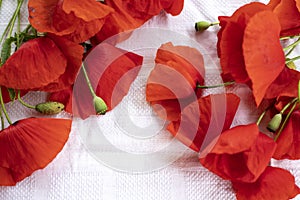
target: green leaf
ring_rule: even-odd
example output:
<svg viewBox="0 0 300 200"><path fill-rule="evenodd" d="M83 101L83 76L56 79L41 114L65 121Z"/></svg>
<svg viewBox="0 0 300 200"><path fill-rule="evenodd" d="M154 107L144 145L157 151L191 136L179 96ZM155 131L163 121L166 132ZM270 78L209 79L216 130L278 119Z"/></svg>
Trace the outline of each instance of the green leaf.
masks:
<svg viewBox="0 0 300 200"><path fill-rule="evenodd" d="M16 38L11 37L9 39L8 37L5 41L2 46L1 55L1 66L3 65L10 56L11 54L11 45L13 41L14 43L15 39Z"/></svg>

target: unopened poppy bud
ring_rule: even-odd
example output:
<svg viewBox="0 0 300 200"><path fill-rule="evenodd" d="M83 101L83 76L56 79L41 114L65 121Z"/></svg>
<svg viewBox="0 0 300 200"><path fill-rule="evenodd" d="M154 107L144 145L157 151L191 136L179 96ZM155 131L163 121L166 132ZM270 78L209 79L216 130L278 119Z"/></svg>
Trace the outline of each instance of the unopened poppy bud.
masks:
<svg viewBox="0 0 300 200"><path fill-rule="evenodd" d="M268 124L267 129L272 132L276 132L277 130L280 126L282 119L282 115L283 114L279 113L275 115Z"/></svg>
<svg viewBox="0 0 300 200"><path fill-rule="evenodd" d="M107 110L107 106L103 99L97 96L96 95L93 99L94 106L96 111L96 114L101 115L101 114L105 114Z"/></svg>
<svg viewBox="0 0 300 200"><path fill-rule="evenodd" d="M212 24L212 23L204 21L200 21L200 22L195 23L195 27L196 31L203 31L209 28Z"/></svg>
<svg viewBox="0 0 300 200"><path fill-rule="evenodd" d="M40 103L35 106L35 110L43 114L50 115L57 114L61 112L64 108L64 105L62 103L56 102L43 102L45 103Z"/></svg>

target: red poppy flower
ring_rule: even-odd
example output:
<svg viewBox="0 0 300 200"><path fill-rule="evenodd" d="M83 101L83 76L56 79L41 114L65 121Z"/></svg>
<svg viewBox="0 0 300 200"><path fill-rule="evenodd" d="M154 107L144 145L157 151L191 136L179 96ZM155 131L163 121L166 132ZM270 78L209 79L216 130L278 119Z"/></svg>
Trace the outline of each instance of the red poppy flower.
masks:
<svg viewBox="0 0 300 200"><path fill-rule="evenodd" d="M13 185L30 175L36 170L41 169L51 162L62 149L68 138L71 127L71 120L64 119L44 118L28 118L16 122L0 132L0 185Z"/></svg>
<svg viewBox="0 0 300 200"><path fill-rule="evenodd" d="M185 107L181 113L181 117L178 121L174 121L168 125L167 129L178 139L187 146L188 146L195 151L199 152L206 136L211 123L214 119L220 123L223 119L218 119L221 111L214 112L214 110L219 110L213 106L218 105L224 107L223 103L227 103L226 104L224 115L224 125L220 131L224 131L229 129L238 107L240 100L236 95L232 94L226 94L226 96L221 94L211 95L201 98ZM197 109L199 109L199 113L198 114ZM194 131L194 127L197 127ZM219 101L224 101L222 103ZM211 103L214 101L214 104Z"/></svg>
<svg viewBox="0 0 300 200"><path fill-rule="evenodd" d="M267 167L276 147L276 143L270 138L264 134L259 132L259 130L256 124L245 125L237 126L222 133L219 138L212 142L210 147L209 145L205 151L208 154L201 158L200 159L201 164L208 169L222 178L227 180L245 182L255 182Z"/></svg>
<svg viewBox="0 0 300 200"><path fill-rule="evenodd" d="M280 135L277 141L277 147L275 152L273 156L276 159L300 159L300 123L299 125L300 119L300 110L293 112L288 122L283 130Z"/></svg>
<svg viewBox="0 0 300 200"><path fill-rule="evenodd" d="M154 16L159 14L163 8L167 12L173 15L178 15L183 8L183 0L154 0L148 1L116 0L106 0L106 4L115 10L115 12L111 13L106 19L105 23L102 28L95 36L92 40L94 44L98 44L108 38L112 36L122 32L131 30L139 27L147 21ZM130 34L125 34L120 36L119 40L123 40L127 38Z"/></svg>
<svg viewBox="0 0 300 200"><path fill-rule="evenodd" d="M84 42L85 41L94 35L100 30L104 23L105 17L114 10L110 7L93 0L78 1L66 0L52 0L48 1L38 0L29 0L28 4L29 16L29 20L31 25L40 32L46 32L56 34L54 35L64 36L76 43Z"/></svg>
<svg viewBox="0 0 300 200"><path fill-rule="evenodd" d="M252 88L255 99L257 105L259 105L264 97L268 88L279 75L285 67L285 56L279 39L281 27L277 17L266 5L255 2L246 5L240 8L230 17L219 17L221 28L221 30L218 35L218 50L222 69L225 76L231 76L237 83L247 83Z"/></svg>
<svg viewBox="0 0 300 200"><path fill-rule="evenodd" d="M79 45L65 39L54 36L46 36L27 41L8 59L0 69L0 85L10 88L25 90L30 90L57 91L63 89L71 85L76 77L78 70L80 66L83 52L83 48Z"/></svg>
<svg viewBox="0 0 300 200"><path fill-rule="evenodd" d="M256 200L260 199L267 200L286 200L291 199L298 195L300 192L299 186L295 185L295 179L293 175L289 171L279 168L268 166L258 179L257 181L253 183L233 182L232 185L236 193L237 200Z"/></svg>
<svg viewBox="0 0 300 200"><path fill-rule="evenodd" d="M154 106L153 109L161 118L170 120L171 121L178 120L181 109L193 101L193 95L195 96L196 85L199 84L204 85L204 62L201 53L196 49L184 46L175 46L171 43L166 43L159 48L157 52L155 61L156 65L148 77L146 89L146 99L152 106L156 104L161 106ZM202 91L198 90L196 91L199 93ZM165 109L167 113L164 112Z"/></svg>
<svg viewBox="0 0 300 200"><path fill-rule="evenodd" d="M281 36L289 36L298 35L300 32L300 9L299 2L295 0L271 0L269 1L268 5L278 17L279 20L281 25Z"/></svg>
<svg viewBox="0 0 300 200"><path fill-rule="evenodd" d="M127 93L131 84L135 79L138 74L144 59L138 55L115 47L105 43L99 45L89 53L85 60L86 69L92 85L97 95L105 101L109 110L113 109L122 99ZM93 104L93 99L86 82L86 81L82 72L78 76L73 88L73 114L82 118L85 118L96 113Z"/></svg>

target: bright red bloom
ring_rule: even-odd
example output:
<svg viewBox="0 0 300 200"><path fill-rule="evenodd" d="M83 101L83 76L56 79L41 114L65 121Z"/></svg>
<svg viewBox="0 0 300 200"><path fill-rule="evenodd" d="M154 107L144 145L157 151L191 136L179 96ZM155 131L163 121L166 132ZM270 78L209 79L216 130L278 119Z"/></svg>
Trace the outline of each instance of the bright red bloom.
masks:
<svg viewBox="0 0 300 200"><path fill-rule="evenodd" d="M236 193L237 200L257 200L261 199L266 200L286 200L291 199L298 195L300 191L299 187L295 183L295 179L293 175L289 171L279 168L268 166L258 179L257 181L253 183L233 182L232 185Z"/></svg>
<svg viewBox="0 0 300 200"><path fill-rule="evenodd" d="M52 91L57 91L69 87L74 81L81 65L81 61L83 52L83 48L79 45L65 39L54 36L46 36L27 41L11 56L9 58L0 69L0 85L10 88L25 90L41 90L49 92Z"/></svg>
<svg viewBox="0 0 300 200"><path fill-rule="evenodd" d="M298 35L300 32L300 8L299 4L300 4L299 0L270 0L269 4L268 5L278 17L281 27L281 36L289 36Z"/></svg>
<svg viewBox="0 0 300 200"><path fill-rule="evenodd" d="M115 47L105 43L99 45L89 53L85 60L86 69L92 85L97 95L105 101L109 110L113 109L117 104L121 102L122 98L127 94L132 82L134 81L140 70L143 60L141 56ZM73 114L82 118L86 118L91 115L95 115L95 110L93 104L93 99L86 82L86 81L82 72L78 76L73 88Z"/></svg>
<svg viewBox="0 0 300 200"><path fill-rule="evenodd" d="M203 151L208 154L201 158L200 159L201 164L208 169L222 178L227 180L245 182L250 183L256 181L268 165L276 147L276 143L270 138L264 134L259 132L259 130L256 124L251 124L247 125L243 125L235 127L224 132L214 141Z"/></svg>
<svg viewBox="0 0 300 200"><path fill-rule="evenodd" d="M196 49L184 46L175 46L171 43L166 43L159 48L157 52L155 61L156 65L148 77L146 89L146 100L152 105L157 104L163 106L153 106L154 109L161 118L170 120L171 121L178 120L181 109L192 101L195 94L197 84L204 85L204 62L201 53ZM165 109L167 113L164 112Z"/></svg>
<svg viewBox="0 0 300 200"><path fill-rule="evenodd" d="M139 27L147 21L154 16L159 14L163 9L169 13L173 15L178 15L183 8L184 0L145 0L138 1L128 0L105 0L106 4L115 10L115 12L111 13L106 19L105 23L100 31L96 35L92 40L94 44L97 44L112 36L122 32L131 30ZM122 35L120 40L125 39L130 35L128 34Z"/></svg>
<svg viewBox="0 0 300 200"><path fill-rule="evenodd" d="M73 91L72 87L70 87L67 89L56 92L51 93L48 99L50 101L60 102L60 103L64 104L65 107L64 110L69 113L72 113L72 97Z"/></svg>
<svg viewBox="0 0 300 200"><path fill-rule="evenodd" d="M277 141L276 140L277 146L276 150L273 156L276 159L300 159L300 110L299 110L297 111L296 111L291 115L289 120L285 127L281 133Z"/></svg>
<svg viewBox="0 0 300 200"><path fill-rule="evenodd" d="M264 97L268 88L276 79L285 67L285 56L279 39L281 27L277 17L266 5L259 3L250 3L240 8L230 17L219 17L221 28L221 30L218 35L218 51L224 76L231 76L237 83L247 83L252 88L255 99L257 105L259 105Z"/></svg>
<svg viewBox="0 0 300 200"><path fill-rule="evenodd" d="M181 119L174 121L168 125L167 129L179 140L187 146L188 146L195 151L199 152L206 136L209 128L211 124L214 120L221 124L222 120L220 118L220 112L223 112L214 106L218 105L224 107L224 102L226 105L224 115L224 123L222 129L219 131L224 131L229 129L238 107L240 100L236 95L232 94L226 94L226 96L221 94L211 95L201 98L185 107L181 114ZM218 110L218 112L214 112L214 110ZM197 109L200 109L198 114Z"/></svg>
<svg viewBox="0 0 300 200"><path fill-rule="evenodd" d="M0 132L0 185L13 185L30 175L36 170L43 168L51 162L62 149L68 138L71 127L71 120L65 119L43 118L28 118L16 122Z"/></svg>
<svg viewBox="0 0 300 200"><path fill-rule="evenodd" d="M29 16L29 20L31 25L40 32L45 32L52 33L59 36L64 36L73 41L77 43L80 43L85 41L96 34L100 30L104 23L106 16L113 12L112 8L94 0L77 1L67 0L50 0L46 1L42 0L29 0L28 4Z"/></svg>

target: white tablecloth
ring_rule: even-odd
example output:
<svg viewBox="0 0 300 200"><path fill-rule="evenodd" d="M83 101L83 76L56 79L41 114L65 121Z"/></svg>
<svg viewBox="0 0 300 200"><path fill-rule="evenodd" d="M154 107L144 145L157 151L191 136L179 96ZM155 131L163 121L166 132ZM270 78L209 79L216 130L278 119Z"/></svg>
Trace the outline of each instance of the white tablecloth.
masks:
<svg viewBox="0 0 300 200"><path fill-rule="evenodd" d="M102 199L107 200L179 200L234 199L235 196L231 188L231 183L223 180L201 167L196 153L188 149L181 157L171 164L150 172L138 173L121 172L110 168L97 160L85 147L79 134L78 123L74 123L68 142L56 158L46 168L37 171L31 176L22 181L13 187L0 187L0 200L59 200L63 199L74 200L98 200ZM175 17L163 13L147 22L143 27L156 27L170 30L196 41L205 49L205 56L210 56L218 67L218 59L216 55L216 44L218 27L213 27L203 33L196 33L194 29L194 22L202 20L216 22L219 15L231 15L236 9L251 0L233 0L229 1L213 0L185 0L184 9L180 15ZM114 111L101 118L105 127L105 135L114 145L126 151L133 152L140 152L151 151L169 142L172 138L166 131L162 131L155 139L143 140L135 139L123 134L122 130L116 124L116 116ZM149 116L153 114L150 107L145 101L144 91L147 78L144 74L140 74L121 104L116 108L116 112L120 112L125 107L130 110L131 121L139 126L145 126L148 122ZM233 125L255 121L257 114L254 110L253 103L249 102L250 95L248 88L236 87L232 90L243 98ZM22 107L16 102L12 105L8 103L8 109L13 120L35 115L35 112ZM16 0L4 0L0 18L2 32L15 6ZM273 162L273 164L291 170L295 177L300 186L300 161ZM45 93L30 93L25 96L23 100L33 104L44 101ZM218 71L207 67L206 84L218 83L219 79ZM23 21L26 25L26 9L23 9ZM210 93L218 93L220 89L213 89ZM122 125L122 118L117 120ZM57 117L61 117L68 114L61 114Z"/></svg>

